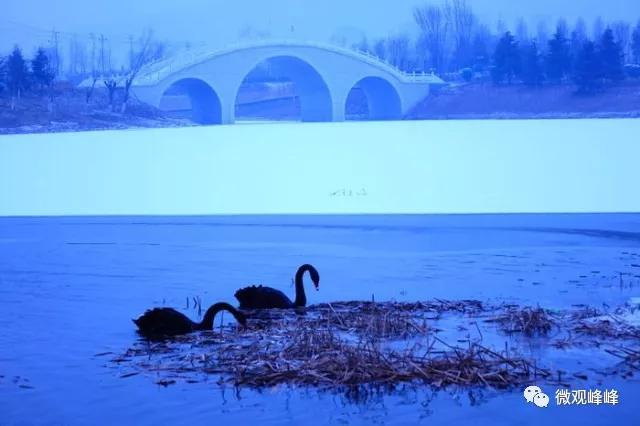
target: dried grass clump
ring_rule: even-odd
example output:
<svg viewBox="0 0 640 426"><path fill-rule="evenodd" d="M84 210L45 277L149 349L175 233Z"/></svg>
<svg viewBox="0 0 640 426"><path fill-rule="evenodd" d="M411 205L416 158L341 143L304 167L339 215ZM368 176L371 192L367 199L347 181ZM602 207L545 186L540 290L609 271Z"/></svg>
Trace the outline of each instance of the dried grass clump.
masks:
<svg viewBox="0 0 640 426"><path fill-rule="evenodd" d="M603 339L625 339L636 340L640 339L640 327L630 325L625 322L618 319L614 316L610 316L606 318L588 319L572 322L573 326L573 331L580 334Z"/></svg>
<svg viewBox="0 0 640 426"><path fill-rule="evenodd" d="M451 385L484 385L499 388L509 387L526 383L536 376L548 376L549 372L537 368L527 360L493 351L478 344L472 344L466 348L454 348L444 351L437 351L417 345L402 351L387 349L371 340L361 340L351 343L341 338L330 329L321 330L305 329L288 335L284 346L258 344L222 346L217 360L220 368L229 370L235 384L259 387L283 384L329 387L354 386L367 384L388 385L418 381L439 387Z"/></svg>
<svg viewBox="0 0 640 426"><path fill-rule="evenodd" d="M357 311L361 313L374 312L382 310L411 313L439 313L452 312L468 314L483 312L493 308L477 300L463 300L455 301L436 299L432 301L416 302L374 302L360 301L336 302L329 304L319 304L308 307L307 310L311 312L318 311L326 311L331 307L336 311L340 312L345 311Z"/></svg>
<svg viewBox="0 0 640 426"><path fill-rule="evenodd" d="M311 306L305 310L277 310L262 312L250 319L248 328L239 333L234 326L154 342L139 340L133 348L111 360L123 378L142 373L152 375L158 383L165 386L179 380L188 382L207 381L213 375L219 378L217 383L230 383L258 388L279 385L297 385L339 390L391 389L397 386L427 384L438 388L451 385L505 388L529 383L535 379L553 379L551 374L506 346L502 352L468 339L462 347L451 345L439 338L431 324L442 317L451 328L450 317L461 318L467 322L481 318L498 325L499 330L509 333L521 333L526 336L547 336L553 327L568 334L565 338L548 343L557 348L575 347L586 343L599 345L604 338L639 341L640 329L625 321L626 311L605 316L591 308L554 313L540 308L504 304L492 306L473 301L406 303L341 302ZM637 371L640 367L640 352L635 349L617 348L607 352L622 359L627 371ZM557 381L563 383L560 374Z"/></svg>
<svg viewBox="0 0 640 426"><path fill-rule="evenodd" d="M535 308L527 307L523 308L517 307L510 307L503 313L493 318L486 321L498 323L502 331L506 333L522 333L527 336L546 336L556 324L556 320L545 310L541 308Z"/></svg>
<svg viewBox="0 0 640 426"><path fill-rule="evenodd" d="M606 352L618 358L622 359L623 364L636 372L640 369L640 348L634 349L627 347L617 347L610 349L605 349Z"/></svg>
<svg viewBox="0 0 640 426"><path fill-rule="evenodd" d="M582 305L577 305L578 309L570 312L570 318L574 321L580 321L586 319L597 317L603 315L603 312L594 307Z"/></svg>
<svg viewBox="0 0 640 426"><path fill-rule="evenodd" d="M481 313L493 308L485 307L482 302L474 300L451 301L437 300L436 301L407 303L403 302L385 302L381 303L356 301L348 302L341 302L313 305L308 308L306 314L314 319L318 324L329 325L345 332L354 332L360 336L367 336L373 338L388 338L397 339L429 334L428 320L438 320L442 314L452 312L470 315Z"/></svg>
<svg viewBox="0 0 640 426"><path fill-rule="evenodd" d="M331 303L316 308L313 312L314 316L308 323L318 327L331 327L341 331L371 338L396 339L407 338L418 335L425 335L429 332L426 320L407 310L396 310L388 306L376 305L368 306L363 309L355 307L346 308L342 306L334 307Z"/></svg>
<svg viewBox="0 0 640 426"><path fill-rule="evenodd" d="M634 308L630 309L626 306L619 307L611 311L605 311L592 307L580 305L578 310L567 312L564 316L566 322L565 326L574 333L581 336L587 336L599 339L635 340L640 339L640 327L634 324L629 315L633 316L636 313Z"/></svg>

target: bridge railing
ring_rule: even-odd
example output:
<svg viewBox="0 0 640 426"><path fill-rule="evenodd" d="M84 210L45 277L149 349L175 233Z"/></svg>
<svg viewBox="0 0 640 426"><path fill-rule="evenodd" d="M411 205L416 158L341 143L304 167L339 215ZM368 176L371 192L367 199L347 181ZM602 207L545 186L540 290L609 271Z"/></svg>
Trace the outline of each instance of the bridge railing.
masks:
<svg viewBox="0 0 640 426"><path fill-rule="evenodd" d="M270 40L268 41L232 44L223 49L214 51L203 49L185 51L178 55L149 64L138 74L134 85L153 85L172 73L208 60L236 51L251 48L284 46L299 47L314 47L357 58L371 65L382 69L390 73L403 82L422 83L442 83L441 79L432 73L409 73L402 70L387 61L380 58L370 52L333 45L327 43L292 41L294 40Z"/></svg>

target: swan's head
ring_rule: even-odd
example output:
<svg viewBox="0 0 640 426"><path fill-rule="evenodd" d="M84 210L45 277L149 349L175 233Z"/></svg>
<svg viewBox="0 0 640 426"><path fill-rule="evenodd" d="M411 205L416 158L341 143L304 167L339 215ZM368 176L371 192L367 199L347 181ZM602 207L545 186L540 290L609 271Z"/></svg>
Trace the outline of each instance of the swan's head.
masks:
<svg viewBox="0 0 640 426"><path fill-rule="evenodd" d="M315 268L313 268L309 270L310 277L313 283L316 290L319 290L319 285L320 279L319 274Z"/></svg>
<svg viewBox="0 0 640 426"><path fill-rule="evenodd" d="M233 314L238 323L244 328L246 328L247 324L247 317L242 312L238 311L237 311L233 313Z"/></svg>
<svg viewBox="0 0 640 426"><path fill-rule="evenodd" d="M238 323L243 328L247 328L247 316L238 310L234 308L233 310L229 310Z"/></svg>

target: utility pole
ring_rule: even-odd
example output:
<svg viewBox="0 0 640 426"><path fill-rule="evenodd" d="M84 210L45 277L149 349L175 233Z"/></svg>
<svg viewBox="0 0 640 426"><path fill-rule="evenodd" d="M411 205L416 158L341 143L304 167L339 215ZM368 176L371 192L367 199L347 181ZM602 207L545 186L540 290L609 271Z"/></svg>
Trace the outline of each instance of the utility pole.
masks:
<svg viewBox="0 0 640 426"><path fill-rule="evenodd" d="M96 68L95 64L96 56L96 43L95 34L90 32L89 37L91 41L91 67L92 77L95 78L95 74Z"/></svg>
<svg viewBox="0 0 640 426"><path fill-rule="evenodd" d="M75 34L71 36L68 46L68 59L69 57L68 71L70 75L74 75L76 71L77 65L76 67L77 56L75 42Z"/></svg>
<svg viewBox="0 0 640 426"><path fill-rule="evenodd" d="M129 35L129 48L130 46L129 55L129 69L132 70L134 66L134 54L133 39L133 35Z"/></svg>
<svg viewBox="0 0 640 426"><path fill-rule="evenodd" d="M104 44L106 39L105 38L103 34L100 34L99 41L100 39L100 61L101 71L103 78L105 75L105 57Z"/></svg>
<svg viewBox="0 0 640 426"><path fill-rule="evenodd" d="M54 48L55 62L55 76L58 77L59 73L59 65L60 61L59 56L59 47L58 38L59 32L55 30L55 27L52 31L52 36Z"/></svg>
<svg viewBox="0 0 640 426"><path fill-rule="evenodd" d="M107 42L107 51L106 49L107 55L107 69L110 73L113 69L112 64L112 54L111 47L109 39L105 39Z"/></svg>

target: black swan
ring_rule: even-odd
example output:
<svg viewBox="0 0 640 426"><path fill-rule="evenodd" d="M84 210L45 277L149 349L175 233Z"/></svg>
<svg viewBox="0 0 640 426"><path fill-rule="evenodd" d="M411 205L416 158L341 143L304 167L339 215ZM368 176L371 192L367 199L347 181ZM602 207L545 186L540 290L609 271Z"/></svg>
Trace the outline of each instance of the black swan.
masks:
<svg viewBox="0 0 640 426"><path fill-rule="evenodd" d="M183 314L172 308L156 308L148 310L137 319L132 320L138 327L140 334L151 336L172 336L185 334L200 330L209 330L213 329L213 322L214 318L219 311L224 310L230 312L241 325L246 326L246 317L232 306L227 303L216 303L207 310L203 318L202 322L198 323L193 321Z"/></svg>
<svg viewBox="0 0 640 426"><path fill-rule="evenodd" d="M240 309L288 309L306 306L306 297L303 284L303 276L305 272L309 272L312 282L317 290L319 286L319 275L316 269L312 265L306 264L299 267L296 273L295 280L296 297L293 303L285 294L278 290L270 287L261 286L251 286L236 291L235 296L240 303Z"/></svg>

